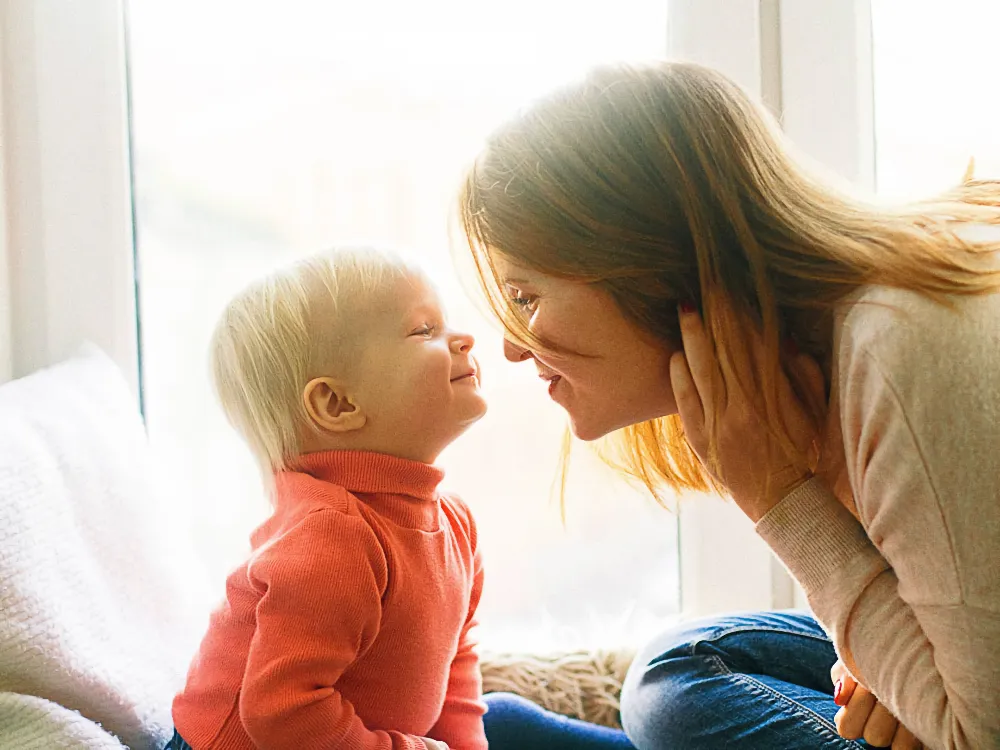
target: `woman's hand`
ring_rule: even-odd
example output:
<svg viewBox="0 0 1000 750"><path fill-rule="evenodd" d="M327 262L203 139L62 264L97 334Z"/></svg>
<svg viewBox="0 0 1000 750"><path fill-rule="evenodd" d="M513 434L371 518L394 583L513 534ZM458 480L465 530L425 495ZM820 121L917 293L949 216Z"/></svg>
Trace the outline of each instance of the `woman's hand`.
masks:
<svg viewBox="0 0 1000 750"><path fill-rule="evenodd" d="M866 688L855 681L842 662L838 660L831 670L831 680L835 683L834 700L841 708L834 717L838 733L847 740L863 739L874 747L889 747L893 750L922 750L923 744L894 717Z"/></svg>
<svg viewBox="0 0 1000 750"><path fill-rule="evenodd" d="M797 486L809 478L810 474L793 466L768 428L757 416L764 413L763 395L748 390L764 360L763 342L755 332L748 335L749 340L732 342L732 362L719 361L698 312L685 308L679 313L684 350L673 355L670 364L671 381L679 413L688 440L702 462L729 491L740 508L755 522ZM793 443L806 455L819 437L819 430L796 395L785 373L781 370L777 387L780 412ZM816 361L806 355L795 355L786 362L799 369L800 381L810 389L810 397L822 399L825 391L822 373ZM710 466L707 426L717 417L717 467Z"/></svg>

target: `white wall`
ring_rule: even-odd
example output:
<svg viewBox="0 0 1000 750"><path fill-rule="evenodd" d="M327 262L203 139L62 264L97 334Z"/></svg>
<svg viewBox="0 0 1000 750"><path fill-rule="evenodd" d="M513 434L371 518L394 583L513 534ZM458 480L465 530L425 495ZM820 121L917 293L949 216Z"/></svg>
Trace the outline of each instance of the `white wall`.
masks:
<svg viewBox="0 0 1000 750"><path fill-rule="evenodd" d="M0 0L0 76L3 106L0 157L3 161L3 212L6 218L6 273L0 272L0 334L7 345L0 347L0 376L21 376L72 354L85 339L98 344L120 364L135 387L139 383L132 246L132 229L122 0Z"/></svg>

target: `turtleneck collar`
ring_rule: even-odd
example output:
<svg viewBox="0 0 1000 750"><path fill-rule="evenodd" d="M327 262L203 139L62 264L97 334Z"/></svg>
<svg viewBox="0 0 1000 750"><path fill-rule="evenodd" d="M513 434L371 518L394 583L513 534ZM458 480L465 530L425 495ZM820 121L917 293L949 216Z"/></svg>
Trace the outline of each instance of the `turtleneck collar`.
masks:
<svg viewBox="0 0 1000 750"><path fill-rule="evenodd" d="M437 488L444 476L444 472L436 466L385 454L365 451L326 451L302 456L295 463L295 471L307 474L319 480L341 486L353 494L361 496L375 510L396 523L426 530L436 530L439 510Z"/></svg>

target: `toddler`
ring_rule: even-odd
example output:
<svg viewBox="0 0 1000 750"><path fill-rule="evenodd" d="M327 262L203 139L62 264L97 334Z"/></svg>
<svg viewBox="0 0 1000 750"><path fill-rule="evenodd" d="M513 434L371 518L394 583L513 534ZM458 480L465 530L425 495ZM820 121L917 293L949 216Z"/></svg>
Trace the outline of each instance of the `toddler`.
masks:
<svg viewBox="0 0 1000 750"><path fill-rule="evenodd" d="M486 750L479 666L470 635L483 585L475 523L464 503L437 490L444 474L433 464L440 452L486 413L471 336L448 328L436 293L424 276L384 251L344 249L309 259L251 286L230 303L215 331L211 357L216 389L226 415L257 457L273 495L273 515L251 535L251 557L227 578L225 603L215 612L172 711L177 734L168 747L186 750L321 750Z"/></svg>

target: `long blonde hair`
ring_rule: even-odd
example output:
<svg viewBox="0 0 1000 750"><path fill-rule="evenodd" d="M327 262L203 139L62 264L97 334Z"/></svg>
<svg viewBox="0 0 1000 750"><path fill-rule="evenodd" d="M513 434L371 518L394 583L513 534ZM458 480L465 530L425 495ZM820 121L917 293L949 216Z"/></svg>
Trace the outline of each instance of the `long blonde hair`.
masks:
<svg viewBox="0 0 1000 750"><path fill-rule="evenodd" d="M215 328L210 347L210 360L213 383L225 415L250 448L265 478L288 467L301 454L303 438L310 424L303 400L303 390L310 379L321 375L347 377L357 355L357 335L364 325L357 314L359 306L393 279L412 271L397 256L386 250L370 248L343 248L320 254L277 271L247 287L230 301ZM323 326L323 335L318 335L318 326Z"/></svg>
<svg viewBox="0 0 1000 750"><path fill-rule="evenodd" d="M605 67L538 102L494 133L467 174L460 196L459 215L486 299L511 336L534 347L555 347L535 337L501 288L493 260L498 255L544 274L594 285L609 293L625 316L666 343L679 344L677 304L686 301L699 306L719 358L730 357L734 343L746 340L746 326L754 326L764 339L766 359L753 382L740 385L764 394L764 420L790 457L802 465L810 460L794 448L778 415L776 382L782 360L780 342L793 337L799 348L822 361L830 355L829 319L840 300L863 285L878 284L910 289L945 302L948 295L985 293L1000 288L1000 271L985 268L980 253L1000 246L972 244L955 232L965 222L1000 223L1000 184L970 180L936 200L889 210L835 191L800 166L771 115L719 72L694 64L658 63L649 65ZM656 492L664 485L677 489L717 489L686 440L678 417L671 416L627 427L615 434L603 457ZM826 405L809 404L818 418Z"/></svg>

